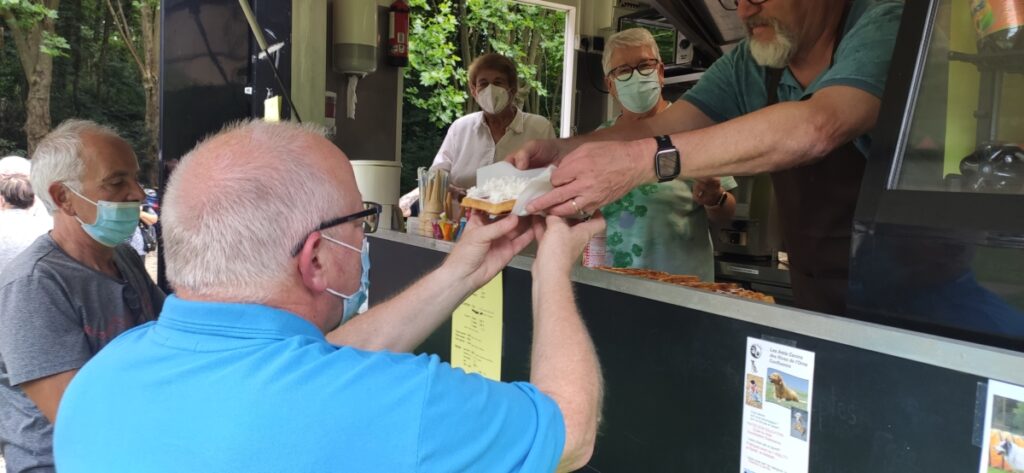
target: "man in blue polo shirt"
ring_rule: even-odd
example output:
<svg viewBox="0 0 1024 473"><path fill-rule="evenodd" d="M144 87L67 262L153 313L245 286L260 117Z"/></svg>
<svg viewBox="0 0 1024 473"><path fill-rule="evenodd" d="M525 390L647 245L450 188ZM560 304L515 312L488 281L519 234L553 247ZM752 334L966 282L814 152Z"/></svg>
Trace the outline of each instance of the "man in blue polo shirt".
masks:
<svg viewBox="0 0 1024 473"><path fill-rule="evenodd" d="M375 231L379 205L362 202L348 160L332 143L301 125L255 121L237 124L200 144L181 161L168 186L162 214L168 278L177 291L165 304L159 320L123 334L83 368L65 392L55 436L55 456L60 472L271 471L431 472L436 471L533 472L576 469L587 463L594 445L602 386L595 351L574 304L568 273L589 237L604 228L600 219L569 227L557 216L533 223L511 217L486 225L477 214L443 265L391 300L347 321L366 296L369 261L365 233ZM434 356L405 354L420 344L468 294L495 276L536 234L540 240L534 271L534 343L530 382L500 383L454 369Z"/></svg>
<svg viewBox="0 0 1024 473"><path fill-rule="evenodd" d="M869 132L875 125L902 10L902 2L887 0L719 0L723 8L736 10L749 36L711 66L696 86L671 108L647 120L568 139L531 142L507 158L521 168L542 166L561 160L551 179L556 188L532 203L529 210L545 210L557 215L585 214L613 201L639 185L681 178L698 178L768 172L772 175L784 235L790 257L791 278L797 306L829 313L841 313L845 310L852 218L870 139Z"/></svg>

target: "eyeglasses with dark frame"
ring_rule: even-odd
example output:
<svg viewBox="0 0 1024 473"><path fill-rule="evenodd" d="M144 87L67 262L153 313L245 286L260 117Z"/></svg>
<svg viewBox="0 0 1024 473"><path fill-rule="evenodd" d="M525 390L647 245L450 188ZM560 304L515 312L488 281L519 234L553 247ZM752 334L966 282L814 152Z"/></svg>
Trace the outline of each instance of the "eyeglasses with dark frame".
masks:
<svg viewBox="0 0 1024 473"><path fill-rule="evenodd" d="M305 237L293 248L292 257L297 256L301 251L303 245L310 234L352 221L362 219L362 227L365 234L372 234L377 230L379 222L379 218L382 208L381 204L373 202L363 202L364 210L351 214L325 221L320 224L314 229L307 233Z"/></svg>
<svg viewBox="0 0 1024 473"><path fill-rule="evenodd" d="M725 10L734 11L738 9L739 2L744 0L719 0L720 4ZM759 5L764 3L768 0L746 0L753 5Z"/></svg>
<svg viewBox="0 0 1024 473"><path fill-rule="evenodd" d="M656 71L658 66L661 62L657 59L647 59L635 66L625 65L621 65L614 68L607 74L610 77L622 82L627 81L630 79L635 71L643 77L649 76Z"/></svg>

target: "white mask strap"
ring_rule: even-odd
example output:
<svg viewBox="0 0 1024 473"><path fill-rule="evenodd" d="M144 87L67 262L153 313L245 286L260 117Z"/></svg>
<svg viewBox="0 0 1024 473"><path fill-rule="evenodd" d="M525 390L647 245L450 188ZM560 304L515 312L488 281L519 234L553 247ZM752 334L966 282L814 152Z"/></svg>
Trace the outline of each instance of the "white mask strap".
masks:
<svg viewBox="0 0 1024 473"><path fill-rule="evenodd" d="M357 252L362 253L362 250L353 246L343 242L330 237L322 233L321 232L321 237L326 240L342 246Z"/></svg>

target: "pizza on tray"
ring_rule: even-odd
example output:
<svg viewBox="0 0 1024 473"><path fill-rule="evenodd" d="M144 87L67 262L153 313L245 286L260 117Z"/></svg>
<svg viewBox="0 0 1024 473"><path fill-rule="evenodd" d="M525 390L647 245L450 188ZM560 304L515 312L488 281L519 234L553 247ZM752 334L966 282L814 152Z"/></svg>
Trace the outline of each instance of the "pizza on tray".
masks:
<svg viewBox="0 0 1024 473"><path fill-rule="evenodd" d="M605 266L598 266L597 269L613 273L643 278L707 291L722 294L726 294L757 301L774 304L774 297L759 292L746 289L735 283L713 282L703 282L697 276L689 275L677 275L664 272L641 268L621 268Z"/></svg>

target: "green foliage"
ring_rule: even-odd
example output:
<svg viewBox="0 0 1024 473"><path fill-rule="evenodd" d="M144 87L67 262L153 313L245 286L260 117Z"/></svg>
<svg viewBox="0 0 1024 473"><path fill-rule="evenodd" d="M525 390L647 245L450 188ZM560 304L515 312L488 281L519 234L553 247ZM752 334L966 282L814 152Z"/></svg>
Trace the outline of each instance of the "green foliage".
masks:
<svg viewBox="0 0 1024 473"><path fill-rule="evenodd" d="M410 44L409 67L405 69L406 82L405 100L414 106L430 112L429 119L439 128L449 124L461 115L462 107L468 97L465 91L466 73L456 52L456 39L458 31L458 23L452 9L452 2L443 0L432 5L426 0L412 0L409 5L415 12L410 27Z"/></svg>
<svg viewBox="0 0 1024 473"><path fill-rule="evenodd" d="M520 93L517 98L524 111L548 117L557 130L559 125L565 19L563 13L536 6L501 0L411 0L410 48L409 65L404 71L405 80L402 154L408 176L403 176L402 191L415 187L415 169L420 166L429 166L444 136L445 128L459 117L477 109L468 91L468 67L475 58L485 53L496 52L510 57L517 64ZM535 38L537 43L532 62L530 47ZM464 42L468 47L468 52L463 50Z"/></svg>
<svg viewBox="0 0 1024 473"><path fill-rule="evenodd" d="M68 57L67 51L71 48L68 42L64 37L45 31L42 33L42 43L39 49L45 54L56 57Z"/></svg>
<svg viewBox="0 0 1024 473"><path fill-rule="evenodd" d="M145 98L138 69L113 24L106 25L108 12L105 0L83 0L79 1L61 1L60 10L46 16L56 17L56 34L43 42L44 51L54 56L50 114L54 126L69 118L85 118L114 127L132 146L138 155L144 176L154 167L156 157L144 155L149 140L145 125ZM15 154L24 156L27 145L23 129L25 121L24 99L28 90L10 30L6 30L0 57L0 155ZM27 0L0 0L0 10L11 11L10 4L30 5L37 19L41 19L39 5ZM135 0L133 6L142 2L159 3L154 0ZM130 15L130 21L139 22L137 15ZM44 48L53 48L52 53Z"/></svg>
<svg viewBox="0 0 1024 473"><path fill-rule="evenodd" d="M45 5L28 0L0 0L0 13L9 13L13 16L18 27L25 29L31 28L40 21L48 18L53 19L57 19L57 11L46 7Z"/></svg>
<svg viewBox="0 0 1024 473"><path fill-rule="evenodd" d="M27 0L0 0L0 13L7 13L12 16L17 27L24 30L29 30L33 28L41 21L48 19L52 20L58 18L58 12L47 7L43 4ZM47 31L43 31L40 51L51 56L66 56L66 52L70 47L66 39Z"/></svg>
<svg viewBox="0 0 1024 473"><path fill-rule="evenodd" d="M548 116L557 127L559 99L555 93L561 84L565 18L564 14L536 6L507 1L481 0L412 0L409 5L413 10L410 39L410 66L405 71L406 84L405 101L428 111L432 122L440 128L446 126L472 108L467 87L467 69L472 60L485 53L496 52L510 57L518 67L521 93L520 98L557 98L532 107L539 100L525 100L524 111ZM531 62L529 48L536 32L538 44ZM469 44L468 57L463 57L462 42ZM466 16L458 18L460 5L465 5Z"/></svg>

